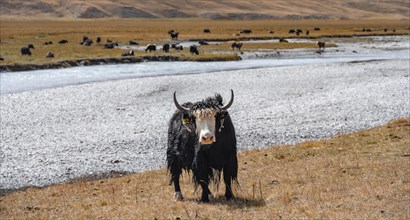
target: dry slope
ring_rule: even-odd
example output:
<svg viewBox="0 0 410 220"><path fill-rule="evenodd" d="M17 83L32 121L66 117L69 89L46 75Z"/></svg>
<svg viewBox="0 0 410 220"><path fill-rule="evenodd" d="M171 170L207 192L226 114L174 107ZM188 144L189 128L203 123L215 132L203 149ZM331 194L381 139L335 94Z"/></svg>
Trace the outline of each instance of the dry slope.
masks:
<svg viewBox="0 0 410 220"><path fill-rule="evenodd" d="M387 19L408 19L410 6L407 0L396 0L392 1L384 0L373 1L365 0L277 0L209 0L205 1L199 0L135 0L131 1L127 0L101 0L95 1L73 0L1 0L0 13L2 17L7 16L30 17L59 17L82 18L107 18L111 17L122 18L182 18L189 17L217 19Z"/></svg>

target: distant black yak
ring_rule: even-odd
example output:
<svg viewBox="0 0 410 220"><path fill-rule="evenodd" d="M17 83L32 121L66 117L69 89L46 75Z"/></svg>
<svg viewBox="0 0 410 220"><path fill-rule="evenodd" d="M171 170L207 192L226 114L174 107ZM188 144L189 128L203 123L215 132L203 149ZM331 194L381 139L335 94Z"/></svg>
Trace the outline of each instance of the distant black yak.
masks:
<svg viewBox="0 0 410 220"><path fill-rule="evenodd" d="M169 52L170 46L170 44L163 44L163 48L162 46L163 52Z"/></svg>
<svg viewBox="0 0 410 220"><path fill-rule="evenodd" d="M30 50L31 49L27 47L23 47L22 49L21 47L21 54L23 55L27 55L31 56L32 54Z"/></svg>
<svg viewBox="0 0 410 220"><path fill-rule="evenodd" d="M145 52L150 51L148 52L155 51L156 51L156 45L154 44L148 44L146 47Z"/></svg>
<svg viewBox="0 0 410 220"><path fill-rule="evenodd" d="M241 48L243 45L243 43L239 43L235 42L231 44L232 51L233 50L236 48L238 48L238 50L241 50Z"/></svg>
<svg viewBox="0 0 410 220"><path fill-rule="evenodd" d="M46 56L46 58L54 58L54 53L53 53L50 51L49 51Z"/></svg>
<svg viewBox="0 0 410 220"><path fill-rule="evenodd" d="M199 53L198 49L196 45L192 45L191 47L190 45L190 52L191 54L195 54L198 55Z"/></svg>
<svg viewBox="0 0 410 220"><path fill-rule="evenodd" d="M57 43L61 44L65 44L69 42L68 41L64 39L62 40L61 40Z"/></svg>
<svg viewBox="0 0 410 220"><path fill-rule="evenodd" d="M319 50L323 50L324 52L325 46L325 42L321 41L318 41L317 43Z"/></svg>

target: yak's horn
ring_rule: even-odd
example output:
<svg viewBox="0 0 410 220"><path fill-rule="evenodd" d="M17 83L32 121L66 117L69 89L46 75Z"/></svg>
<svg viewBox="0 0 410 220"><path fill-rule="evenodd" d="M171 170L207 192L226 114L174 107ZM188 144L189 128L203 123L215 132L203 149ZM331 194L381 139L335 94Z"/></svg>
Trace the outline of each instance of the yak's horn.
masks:
<svg viewBox="0 0 410 220"><path fill-rule="evenodd" d="M175 90L173 97L174 103L177 108L181 111L190 111L190 109L188 108L182 107L178 102L176 98L176 92Z"/></svg>
<svg viewBox="0 0 410 220"><path fill-rule="evenodd" d="M231 90L231 98L229 102L229 103L219 109L223 110L227 110L232 104L234 100L234 93L232 89Z"/></svg>

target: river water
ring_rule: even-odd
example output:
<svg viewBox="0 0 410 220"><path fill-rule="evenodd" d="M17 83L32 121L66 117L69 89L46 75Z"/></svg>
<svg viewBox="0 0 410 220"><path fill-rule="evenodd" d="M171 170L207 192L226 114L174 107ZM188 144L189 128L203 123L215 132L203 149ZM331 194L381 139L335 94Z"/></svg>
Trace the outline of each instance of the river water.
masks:
<svg viewBox="0 0 410 220"><path fill-rule="evenodd" d="M112 80L169 75L187 74L191 74L241 69L248 69L269 67L342 62L357 62L373 60L409 59L409 36L389 36L387 37L375 37L361 38L357 41L351 42L346 42L340 39L336 39L338 47L334 48L326 48L326 52L320 54L316 53L316 49L302 49L275 51L245 52L242 56L242 61L200 62L146 62L130 64L103 65L93 66L84 66L61 69L55 69L15 72L6 72L0 73L0 94L4 94L57 87L78 84ZM350 38L345 41L352 41ZM291 41L299 42L296 39Z"/></svg>

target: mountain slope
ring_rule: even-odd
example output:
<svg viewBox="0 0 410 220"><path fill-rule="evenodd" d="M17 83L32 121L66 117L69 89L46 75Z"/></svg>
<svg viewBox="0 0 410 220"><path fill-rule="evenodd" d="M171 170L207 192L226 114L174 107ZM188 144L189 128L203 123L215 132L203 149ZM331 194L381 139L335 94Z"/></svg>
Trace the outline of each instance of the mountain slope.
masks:
<svg viewBox="0 0 410 220"><path fill-rule="evenodd" d="M79 18L184 18L192 17L197 18L222 19L376 19L380 18L401 19L409 19L410 3L406 0L209 0L205 1L201 0L87 0L9 0L0 0L0 13L1 17L11 16L22 17L56 17Z"/></svg>

